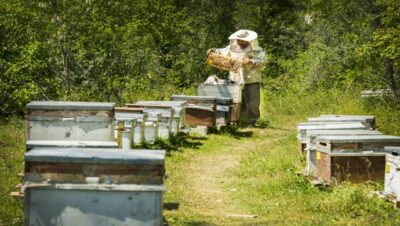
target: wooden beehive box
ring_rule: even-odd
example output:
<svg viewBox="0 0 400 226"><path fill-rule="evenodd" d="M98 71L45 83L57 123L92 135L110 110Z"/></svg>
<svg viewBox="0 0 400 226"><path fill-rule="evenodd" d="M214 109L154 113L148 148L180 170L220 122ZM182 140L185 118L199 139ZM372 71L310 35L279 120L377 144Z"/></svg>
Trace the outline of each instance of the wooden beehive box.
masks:
<svg viewBox="0 0 400 226"><path fill-rule="evenodd" d="M400 147L386 147L385 150L386 150L388 154L387 154L385 170L385 177L384 190L383 194L385 198L395 203L397 207L400 207Z"/></svg>
<svg viewBox="0 0 400 226"><path fill-rule="evenodd" d="M228 98L218 97L217 100L217 107L216 124L225 126L238 121L240 116L241 115L237 116L237 108L236 110L237 104L233 104L233 100L232 98ZM240 115L240 110L239 113Z"/></svg>
<svg viewBox="0 0 400 226"><path fill-rule="evenodd" d="M156 109L160 108L163 109L167 108L171 108L174 110L171 125L171 132L175 135L183 128L185 127L185 114L186 102L184 101L139 101L133 104L126 104L126 106L131 107L141 107L147 109Z"/></svg>
<svg viewBox="0 0 400 226"><path fill-rule="evenodd" d="M145 124L148 118L148 114L144 112L143 108L116 107L115 110L115 119L117 123L116 130L119 131L117 138L120 144L121 148L125 149L129 149L133 146L143 144L145 135ZM120 128L119 122L123 122L123 128ZM125 140L128 139L128 141Z"/></svg>
<svg viewBox="0 0 400 226"><path fill-rule="evenodd" d="M159 124L158 132L157 137L163 139L169 139L169 138L172 133L172 124L174 113L174 109L172 108L159 108L153 109L145 108L144 112L148 114L149 116L153 117L157 117L158 114L162 115L161 116L158 124Z"/></svg>
<svg viewBox="0 0 400 226"><path fill-rule="evenodd" d="M302 155L306 154L305 153L305 149L307 145L307 131L318 130L353 130L368 129L368 127L363 124L359 122L355 122L357 123L326 123L322 124L306 123L300 123L297 128L298 128L298 132L297 136L298 140L298 145L299 153Z"/></svg>
<svg viewBox="0 0 400 226"><path fill-rule="evenodd" d="M24 195L25 221L26 225L55 225L54 221L61 225L97 225L104 226L112 224L116 226L131 225L162 225L162 194L165 190L163 184L165 151L154 151L146 150L126 151L117 149L55 148L35 148L25 154L25 171L24 184L22 188Z"/></svg>
<svg viewBox="0 0 400 226"><path fill-rule="evenodd" d="M332 183L344 181L359 182L370 180L375 181L383 181L384 179L385 158L384 147L389 145L396 146L400 146L400 137L384 135L376 135L362 136L356 135L348 136L343 135L341 136L323 136L317 137L316 141L318 144L317 157L317 176L319 180L328 183Z"/></svg>
<svg viewBox="0 0 400 226"><path fill-rule="evenodd" d="M118 149L100 148L69 148L48 147L44 148L34 148L25 154L25 173L24 182L36 182L81 183L88 183L87 178L96 179L96 183L129 184L162 184L164 173L164 151L156 151L144 150L126 151Z"/></svg>
<svg viewBox="0 0 400 226"><path fill-rule="evenodd" d="M114 103L77 102L47 101L34 101L26 105L27 112L26 116L27 120L27 140L58 140L81 141L114 141Z"/></svg>
<svg viewBox="0 0 400 226"><path fill-rule="evenodd" d="M188 126L204 126L211 127L215 126L216 122L217 108L217 101L216 97L204 96L198 96L178 95L174 95L170 97L172 101L186 101L187 103L185 111L185 124Z"/></svg>
<svg viewBox="0 0 400 226"><path fill-rule="evenodd" d="M221 97L224 98L232 98L233 103L238 104L240 104L242 100L242 92L243 86L238 84L201 84L198 88L198 95L201 96L211 96L219 98Z"/></svg>
<svg viewBox="0 0 400 226"><path fill-rule="evenodd" d="M317 153L317 144L314 140L319 136L334 135L332 136L339 135L358 135L363 136L374 135L378 135L382 134L381 132L374 130L369 130L365 129L363 130L309 130L307 131L306 154L306 167L305 171L306 175L311 176L316 176L317 165L317 161L316 157Z"/></svg>

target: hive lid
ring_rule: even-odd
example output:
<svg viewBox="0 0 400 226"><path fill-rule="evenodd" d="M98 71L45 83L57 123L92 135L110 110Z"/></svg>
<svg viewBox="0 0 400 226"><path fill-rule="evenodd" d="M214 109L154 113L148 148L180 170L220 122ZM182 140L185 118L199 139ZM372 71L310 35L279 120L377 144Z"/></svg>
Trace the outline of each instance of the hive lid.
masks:
<svg viewBox="0 0 400 226"><path fill-rule="evenodd" d="M370 143L377 142L375 143L392 142L399 142L400 144L400 137L396 136L384 135L367 135L369 136L361 135L336 135L338 136L333 135L329 136L330 135L326 135L322 136L318 136L316 139L317 141L331 143Z"/></svg>
<svg viewBox="0 0 400 226"><path fill-rule="evenodd" d="M398 156L400 153L400 145L399 147L389 146L387 147L385 147L385 151L397 154Z"/></svg>
<svg viewBox="0 0 400 226"><path fill-rule="evenodd" d="M111 141L76 141L56 140L28 140L26 144L27 148L46 147L65 147L63 148L70 147L78 147L97 148L117 148L118 146L119 145L115 142Z"/></svg>
<svg viewBox="0 0 400 226"><path fill-rule="evenodd" d="M144 111L144 108L127 107L126 107L115 107L115 112L125 112L132 113L139 112L139 113Z"/></svg>
<svg viewBox="0 0 400 226"><path fill-rule="evenodd" d="M346 118L362 120L373 120L377 117L370 115L331 115L327 114L325 115L321 115L317 118L335 119L333 118Z"/></svg>
<svg viewBox="0 0 400 226"><path fill-rule="evenodd" d="M382 133L376 130L360 129L348 130L350 129L346 129L344 130L308 130L307 132L307 136L311 136L332 135L377 135L382 134Z"/></svg>
<svg viewBox="0 0 400 226"><path fill-rule="evenodd" d="M100 102L78 102L58 101L35 101L28 103L26 106L27 109L42 110L113 110L113 109L115 105L114 103Z"/></svg>
<svg viewBox="0 0 400 226"><path fill-rule="evenodd" d="M145 165L163 165L165 156L165 150L132 150L110 149L88 148L35 148L25 154L25 162L53 162L76 163L105 164L122 164Z"/></svg>
<svg viewBox="0 0 400 226"><path fill-rule="evenodd" d="M219 104L228 105L233 103L233 98L227 97L217 97L217 104Z"/></svg>
<svg viewBox="0 0 400 226"><path fill-rule="evenodd" d="M298 129L301 130L327 130L342 129L340 130L347 129L367 129L367 127L363 124L359 122L355 123L337 123L319 124L302 124L298 126Z"/></svg>
<svg viewBox="0 0 400 226"><path fill-rule="evenodd" d="M186 95L172 95L171 98L171 100L201 100L215 101L217 98L214 96L202 96Z"/></svg>
<svg viewBox="0 0 400 226"><path fill-rule="evenodd" d="M145 106L152 107L181 107L185 105L186 103L186 101L139 101L135 103L136 106L140 106L147 107Z"/></svg>

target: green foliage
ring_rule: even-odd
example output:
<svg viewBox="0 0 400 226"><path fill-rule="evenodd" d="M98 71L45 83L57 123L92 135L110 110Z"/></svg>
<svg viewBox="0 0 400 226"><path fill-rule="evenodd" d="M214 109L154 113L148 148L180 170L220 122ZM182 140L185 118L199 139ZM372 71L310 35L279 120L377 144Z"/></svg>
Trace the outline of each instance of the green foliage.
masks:
<svg viewBox="0 0 400 226"><path fill-rule="evenodd" d="M308 0L303 2L266 0L262 1L251 0L245 1L228 0L214 1L155 1L151 0L89 1L60 1L17 1L1 1L0 6L0 103L0 114L5 115L21 112L25 103L39 99L53 99L128 102L140 99L166 99L172 93L183 92L194 87L210 74L214 73L224 77L224 72L205 66L205 52L208 48L225 46L228 42L227 37L236 30L243 28L252 29L258 32L261 46L265 46L268 53L268 64L264 72L265 86L277 91L298 85L299 91L320 88L346 88L354 86L371 89L390 88L398 100L400 96L399 58L400 36L399 28L398 1L375 0L333 1Z"/></svg>

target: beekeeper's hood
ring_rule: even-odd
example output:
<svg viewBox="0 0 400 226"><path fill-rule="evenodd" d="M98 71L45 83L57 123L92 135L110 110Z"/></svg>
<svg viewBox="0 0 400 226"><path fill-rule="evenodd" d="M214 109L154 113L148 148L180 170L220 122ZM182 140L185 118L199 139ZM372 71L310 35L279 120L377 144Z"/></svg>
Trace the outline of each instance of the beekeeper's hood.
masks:
<svg viewBox="0 0 400 226"><path fill-rule="evenodd" d="M245 30L241 29L232 34L229 38L231 45L237 42L235 41L237 40L241 40L250 42L250 45L252 50L256 50L260 48L258 44L258 35L256 32L249 30Z"/></svg>

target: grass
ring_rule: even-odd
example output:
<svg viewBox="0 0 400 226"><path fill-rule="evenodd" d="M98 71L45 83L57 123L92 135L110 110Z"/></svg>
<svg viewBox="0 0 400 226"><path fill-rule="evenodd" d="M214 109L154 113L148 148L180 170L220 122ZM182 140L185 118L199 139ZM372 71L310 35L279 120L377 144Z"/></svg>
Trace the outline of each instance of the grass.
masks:
<svg viewBox="0 0 400 226"><path fill-rule="evenodd" d="M11 118L0 123L0 225L22 225L23 219L22 205L21 201L10 196L10 193L17 190L15 186L20 183L20 179L16 174L23 172L23 154L25 150L24 141L25 143L25 130L24 132L25 125L22 120L15 118Z"/></svg>
<svg viewBox="0 0 400 226"><path fill-rule="evenodd" d="M164 183L167 189L164 200L165 204L164 218L171 225L400 225L400 211L393 208L392 204L370 195L371 191L382 190L383 184L367 183L354 185L345 183L335 187L325 188L312 187L304 178L297 176L297 172L303 170L304 164L297 152L296 125L310 116L316 116L320 114L367 114L376 115L379 130L389 134L400 135L400 108L386 100L361 100L353 93L335 91L326 92L317 91L307 94L298 95L293 93L279 94L264 93L262 125L269 127L237 130L233 129L220 132L214 132L205 138L197 137L175 137L172 142L160 141L157 145L170 151L166 163L168 178ZM19 119L10 119L0 124L0 183L1 188L0 225L22 225L22 204L8 195L20 181L16 174L22 171L24 145L24 122ZM254 214L258 217L253 219L230 218L226 214Z"/></svg>
<svg viewBox="0 0 400 226"><path fill-rule="evenodd" d="M173 202L181 204L179 210L165 211L165 218L173 225L365 225L400 225L400 211L393 208L393 204L386 202L371 194L372 191L383 190L382 183L367 183L354 185L345 183L335 187L322 188L314 187L306 180L296 174L305 167L297 152L296 125L308 117L323 114L363 114L376 115L378 128L388 134L400 135L400 110L389 102L378 100L362 100L354 93L335 91L328 92L315 92L305 95L264 93L263 111L263 121L270 128L245 130L241 132L252 132L252 136L243 136L239 139L231 133L210 136L199 149L186 149L182 152L172 154L167 160L167 168L170 176L166 183L168 191L165 198L166 202ZM199 163L199 159L209 156L210 160L229 155L235 157L233 166L225 168L222 172L214 169L213 173L194 170L202 167L203 163ZM218 187L212 186L219 192L202 194L210 185L209 180L201 178L205 175L218 178L225 183L218 183ZM256 219L230 219L225 216L230 213L258 215ZM222 207L218 205L220 200L224 203Z"/></svg>

